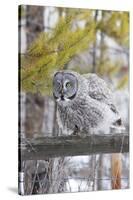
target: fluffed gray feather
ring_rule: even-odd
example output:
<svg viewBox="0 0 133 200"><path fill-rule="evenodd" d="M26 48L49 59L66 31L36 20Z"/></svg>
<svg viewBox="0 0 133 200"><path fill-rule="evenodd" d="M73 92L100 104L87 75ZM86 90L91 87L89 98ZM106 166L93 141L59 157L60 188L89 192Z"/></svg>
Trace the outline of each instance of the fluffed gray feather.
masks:
<svg viewBox="0 0 133 200"><path fill-rule="evenodd" d="M63 99L61 99L60 92L61 90L57 91L59 96L56 97L57 105L57 119L61 132L60 134L66 134L68 135L74 133L85 134L102 133L100 132L109 133L111 125L117 122L120 118L120 117L114 103L113 98L113 94L107 85L106 82L95 74L88 73L90 74L81 75L77 72L65 70L66 71L61 71L59 75L55 75L55 80L53 84L56 84L56 81L58 81L58 76L61 77L62 91L64 87L65 88L64 84L66 83L65 81L72 83L74 81L71 79L77 80L77 84L78 84L76 92L75 92L74 88L70 88L63 93ZM74 95L73 98L70 98L70 93L72 96L72 91L74 91ZM69 75L71 74L74 76L71 76L69 81ZM58 88L54 88L54 90L56 89Z"/></svg>

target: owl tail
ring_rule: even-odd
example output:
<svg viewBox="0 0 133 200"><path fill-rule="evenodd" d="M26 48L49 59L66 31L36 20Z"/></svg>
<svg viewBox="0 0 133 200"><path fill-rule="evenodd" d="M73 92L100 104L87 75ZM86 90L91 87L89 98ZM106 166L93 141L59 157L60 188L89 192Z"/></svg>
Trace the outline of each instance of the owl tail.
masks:
<svg viewBox="0 0 133 200"><path fill-rule="evenodd" d="M122 118L118 118L110 127L110 132L114 134L115 133L122 133L126 131L124 130L126 130L124 125L121 119Z"/></svg>

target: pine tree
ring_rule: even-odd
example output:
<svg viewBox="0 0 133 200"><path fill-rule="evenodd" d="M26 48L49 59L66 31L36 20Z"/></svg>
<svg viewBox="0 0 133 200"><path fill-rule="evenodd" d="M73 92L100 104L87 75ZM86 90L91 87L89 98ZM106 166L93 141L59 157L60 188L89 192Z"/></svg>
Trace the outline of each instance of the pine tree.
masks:
<svg viewBox="0 0 133 200"><path fill-rule="evenodd" d="M129 58L129 52L128 54L129 46L129 13L127 12L116 12L114 11L110 12L106 11L102 11L103 16L100 21L97 27L97 30L101 30L100 31L103 35L108 37L115 41L121 48L123 52L119 52L119 50L115 49L117 50L113 49L116 54L123 53L127 56L127 61ZM121 61L121 60L115 62L111 60L110 59L107 55L106 53L109 49L109 48L105 43L103 40L102 49L103 58L102 56L102 62L99 62L97 66L98 70L97 72L102 75L106 75L106 76L111 78L111 79L116 76L120 75L121 71L121 67L123 64ZM118 84L116 88L117 89L121 89L128 85L128 72L121 77L118 80Z"/></svg>
<svg viewBox="0 0 133 200"><path fill-rule="evenodd" d="M90 21L85 28L79 28L73 29L73 23L75 19L75 15L66 17L60 17L60 19L53 30L47 33L45 32L41 33L37 39L31 44L24 58L22 58L21 77L22 89L28 91L37 92L41 92L49 95L51 91L52 77L53 74L56 70L63 69L64 65L70 61L75 55L83 51L89 47L93 42L95 38L95 33L94 35L96 25L94 21Z"/></svg>

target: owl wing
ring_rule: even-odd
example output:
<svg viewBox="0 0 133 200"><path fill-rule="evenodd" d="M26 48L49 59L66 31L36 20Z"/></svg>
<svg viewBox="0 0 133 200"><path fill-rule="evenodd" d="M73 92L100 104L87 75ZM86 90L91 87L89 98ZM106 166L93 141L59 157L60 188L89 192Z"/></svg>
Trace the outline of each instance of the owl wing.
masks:
<svg viewBox="0 0 133 200"><path fill-rule="evenodd" d="M118 112L114 104L113 100L113 96L111 91L108 87L105 81L99 77L95 74L84 74L86 75L82 75L87 79L88 85L88 93L90 97L96 100L104 103L108 105L109 105L110 108L113 112L118 114Z"/></svg>

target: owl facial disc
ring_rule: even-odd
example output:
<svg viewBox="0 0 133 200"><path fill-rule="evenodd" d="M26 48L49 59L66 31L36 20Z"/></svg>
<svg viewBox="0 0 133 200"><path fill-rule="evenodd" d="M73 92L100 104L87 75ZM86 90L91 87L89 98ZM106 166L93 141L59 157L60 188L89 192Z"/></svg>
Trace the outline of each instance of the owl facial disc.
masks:
<svg viewBox="0 0 133 200"><path fill-rule="evenodd" d="M57 102L62 101L68 101L73 100L76 95L78 88L78 83L77 79L75 75L69 72L67 72L61 71L63 72L58 72L54 75L53 84L53 95Z"/></svg>

